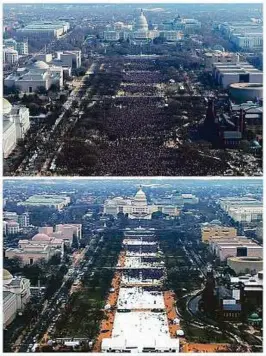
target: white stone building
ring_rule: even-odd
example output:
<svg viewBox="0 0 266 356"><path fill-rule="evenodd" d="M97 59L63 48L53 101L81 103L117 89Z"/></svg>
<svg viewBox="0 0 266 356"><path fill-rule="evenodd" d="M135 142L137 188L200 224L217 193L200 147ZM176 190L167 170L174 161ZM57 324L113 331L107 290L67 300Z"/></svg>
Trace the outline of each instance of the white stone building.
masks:
<svg viewBox="0 0 266 356"><path fill-rule="evenodd" d="M7 39L6 38L3 42L4 48L11 48L16 50L17 48L17 41L11 38Z"/></svg>
<svg viewBox="0 0 266 356"><path fill-rule="evenodd" d="M7 221L3 221L3 236L6 236L7 234Z"/></svg>
<svg viewBox="0 0 266 356"><path fill-rule="evenodd" d="M263 46L263 26L262 21L256 22L251 20L247 21L240 21L226 22L219 25L220 31L233 43L234 43L237 48L243 50L262 50Z"/></svg>
<svg viewBox="0 0 266 356"><path fill-rule="evenodd" d="M43 88L48 91L52 84L59 86L59 88L63 88L63 68L59 66L50 66L46 63L41 61L36 61L27 68L19 68L16 72L11 74L4 79L4 85L8 87L16 87L23 93L33 93L37 91L41 88Z"/></svg>
<svg viewBox="0 0 266 356"><path fill-rule="evenodd" d="M120 38L120 32L116 30L106 30L108 31L104 31L104 40L109 42L118 41Z"/></svg>
<svg viewBox="0 0 266 356"><path fill-rule="evenodd" d="M213 64L216 63L237 63L240 61L240 57L238 53L232 52L226 52L219 50L212 50L214 51L209 51L204 53L204 63L207 68L211 69Z"/></svg>
<svg viewBox="0 0 266 356"><path fill-rule="evenodd" d="M14 119L16 126L16 136L17 140L22 139L24 139L25 136L30 127L29 113L29 109L27 107L23 106L14 105L12 108L11 113L11 115Z"/></svg>
<svg viewBox="0 0 266 356"><path fill-rule="evenodd" d="M52 207L60 211L61 210L70 203L70 197L64 196L66 195L45 194L38 194L31 196L23 202L19 202L18 205L29 207L42 207L40 206Z"/></svg>
<svg viewBox="0 0 266 356"><path fill-rule="evenodd" d="M40 22L35 22L17 30L17 35L21 37L26 37L30 39L48 39L59 38L65 34L66 34L70 27L70 24L67 22L59 21L55 22L43 21L38 21Z"/></svg>
<svg viewBox="0 0 266 356"><path fill-rule="evenodd" d="M217 256L221 261L225 261L230 257L254 257L263 258L263 249L261 246L250 244L243 245L241 246L237 244L237 245L232 244L228 243L229 244L221 245L223 244L218 244L217 251ZM242 252L243 250L243 254L241 254Z"/></svg>
<svg viewBox="0 0 266 356"><path fill-rule="evenodd" d="M9 220L13 220L17 222L18 222L18 214L15 212L4 211L3 214L3 218Z"/></svg>
<svg viewBox="0 0 266 356"><path fill-rule="evenodd" d="M166 21L159 25L159 28L162 30L173 31L171 30L178 31L182 31L182 33L187 34L197 33L201 28L201 24L198 20L194 19L182 18L179 14L174 20Z"/></svg>
<svg viewBox="0 0 266 356"><path fill-rule="evenodd" d="M168 42L176 42L181 40L182 38L182 33L180 31L170 30L169 31L165 30L160 32L160 36L166 40Z"/></svg>
<svg viewBox="0 0 266 356"><path fill-rule="evenodd" d="M20 229L19 223L13 220L10 220L6 221L6 234L9 235L15 235L15 234L19 233Z"/></svg>
<svg viewBox="0 0 266 356"><path fill-rule="evenodd" d="M18 215L18 220L20 227L21 228L25 228L29 226L30 222L30 220L29 213L26 212L20 215Z"/></svg>
<svg viewBox="0 0 266 356"><path fill-rule="evenodd" d="M17 50L19 55L27 55L29 54L28 43L27 41L20 41L22 42L17 42Z"/></svg>
<svg viewBox="0 0 266 356"><path fill-rule="evenodd" d="M261 222L263 215L263 206L262 202L250 197L229 197L225 198L221 198L219 202L222 209L236 222L240 223L244 223Z"/></svg>
<svg viewBox="0 0 266 356"><path fill-rule="evenodd" d="M183 203L186 204L198 204L199 202L199 198L192 194L188 193L184 194L181 194L182 200L183 198Z"/></svg>
<svg viewBox="0 0 266 356"><path fill-rule="evenodd" d="M120 39L125 39L123 40L129 39L133 43L140 43L149 41L155 38L160 36L160 31L156 30L150 30L147 20L142 9L141 9L140 13L135 19L133 25L126 25L119 22L114 24L113 26L109 25L106 26L106 31L104 31L103 36L104 40L110 42L114 42Z"/></svg>
<svg viewBox="0 0 266 356"><path fill-rule="evenodd" d="M73 240L74 235L79 241L82 237L82 225L80 224L59 224L54 227L56 228L50 227L52 226L39 227L39 233L45 234L51 237L55 237L58 238L63 239L66 244L71 245Z"/></svg>
<svg viewBox="0 0 266 356"><path fill-rule="evenodd" d="M81 66L81 51L79 50L66 50L64 51L60 51L56 52L56 58L54 59L54 63L59 63L56 65L66 66L71 68L72 69L80 68Z"/></svg>
<svg viewBox="0 0 266 356"><path fill-rule="evenodd" d="M228 214L235 222L244 223L258 222L262 221L263 217L263 208L262 206L258 207L245 207L241 206L243 207L233 207L229 208Z"/></svg>
<svg viewBox="0 0 266 356"><path fill-rule="evenodd" d="M54 254L60 254L62 258L64 252L64 240L56 237L52 237L42 233L37 233L39 234L34 235L31 240L26 239L22 240L19 240L18 244L18 248L8 248L5 252L5 257L10 258L19 257L23 264L32 264L37 262L42 259L48 261Z"/></svg>
<svg viewBox="0 0 266 356"><path fill-rule="evenodd" d="M259 84L263 83L263 72L257 69L253 66L247 62L238 62L236 63L213 63L212 68L213 66L213 76L215 81L224 88L228 88L230 84L237 83L259 83Z"/></svg>
<svg viewBox="0 0 266 356"><path fill-rule="evenodd" d="M18 312L23 312L27 303L29 302L30 298L30 282L28 279L21 277L13 277L6 269L3 272L3 323L4 328L11 324L16 317Z"/></svg>
<svg viewBox="0 0 266 356"><path fill-rule="evenodd" d="M10 48L4 48L3 53L3 59L4 63L10 64L12 65L18 62L18 51L14 49Z"/></svg>
<svg viewBox="0 0 266 356"><path fill-rule="evenodd" d="M3 217L6 221L7 219L6 223L8 220L12 220L18 223L20 228L27 227L29 226L29 213L26 212L20 215L19 215L15 212L4 211L3 213Z"/></svg>
<svg viewBox="0 0 266 356"><path fill-rule="evenodd" d="M254 273L255 272L257 273L263 269L263 259L258 257L229 257L227 260L227 264L230 268L234 270L236 274L245 273L247 270Z"/></svg>
<svg viewBox="0 0 266 356"><path fill-rule="evenodd" d="M28 55L28 43L27 41L23 41L19 42L11 38L9 39L4 40L4 47L5 49L10 48L17 51L18 53L18 55Z"/></svg>
<svg viewBox="0 0 266 356"><path fill-rule="evenodd" d="M104 204L104 213L116 216L118 213L122 213L127 214L130 219L152 219L152 213L160 211L165 214L169 214L171 216L178 216L180 211L179 207L172 205L160 205L148 204L146 196L141 187L140 187L138 191L134 197L128 198L117 197L112 199L107 199Z"/></svg>
<svg viewBox="0 0 266 356"><path fill-rule="evenodd" d="M4 158L8 157L15 147L19 139L23 139L30 127L29 113L29 109L23 106L13 106L5 99L3 99L3 150Z"/></svg>
<svg viewBox="0 0 266 356"><path fill-rule="evenodd" d="M263 32L258 32L260 33L252 33L234 34L232 35L231 40L236 46L237 48L247 50L261 50L263 47Z"/></svg>

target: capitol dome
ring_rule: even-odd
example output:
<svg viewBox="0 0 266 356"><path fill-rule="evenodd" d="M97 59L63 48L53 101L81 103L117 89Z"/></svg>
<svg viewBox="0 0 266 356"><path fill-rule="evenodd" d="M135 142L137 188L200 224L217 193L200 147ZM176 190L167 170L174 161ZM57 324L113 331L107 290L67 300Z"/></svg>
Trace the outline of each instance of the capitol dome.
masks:
<svg viewBox="0 0 266 356"><path fill-rule="evenodd" d="M12 106L9 101L4 98L3 99L3 114L6 115L10 114L11 110L12 110Z"/></svg>
<svg viewBox="0 0 266 356"><path fill-rule="evenodd" d="M40 241L47 242L52 240L53 238L48 236L48 235L41 233L36 234L34 237L33 235L32 241Z"/></svg>
<svg viewBox="0 0 266 356"><path fill-rule="evenodd" d="M258 314L254 312L254 313L251 314L250 319L258 319L259 317L259 315Z"/></svg>
<svg viewBox="0 0 266 356"><path fill-rule="evenodd" d="M3 284L5 285L11 283L11 282L13 278L12 274L7 270L5 268L3 271Z"/></svg>
<svg viewBox="0 0 266 356"><path fill-rule="evenodd" d="M146 195L143 191L141 185L140 187L134 198L134 200L135 204L146 205L147 205L147 200Z"/></svg>
<svg viewBox="0 0 266 356"><path fill-rule="evenodd" d="M40 69L44 70L49 68L49 65L43 61L37 61L33 63L33 67L36 69Z"/></svg>
<svg viewBox="0 0 266 356"><path fill-rule="evenodd" d="M141 11L140 15L136 18L135 23L135 30L139 31L140 30L147 31L148 29L148 25L146 17L145 17L142 8Z"/></svg>

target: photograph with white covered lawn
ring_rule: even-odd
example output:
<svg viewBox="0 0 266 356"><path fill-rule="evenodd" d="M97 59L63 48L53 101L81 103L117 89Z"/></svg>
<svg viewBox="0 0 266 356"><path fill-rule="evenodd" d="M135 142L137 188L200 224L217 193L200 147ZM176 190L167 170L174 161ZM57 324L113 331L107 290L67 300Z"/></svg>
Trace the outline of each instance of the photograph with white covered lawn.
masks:
<svg viewBox="0 0 266 356"><path fill-rule="evenodd" d="M3 240L4 272L3 276L4 332L4 351L9 352L149 352L249 352L262 351L263 295L263 192L261 179L192 179L178 178L56 179L12 179L4 181Z"/></svg>

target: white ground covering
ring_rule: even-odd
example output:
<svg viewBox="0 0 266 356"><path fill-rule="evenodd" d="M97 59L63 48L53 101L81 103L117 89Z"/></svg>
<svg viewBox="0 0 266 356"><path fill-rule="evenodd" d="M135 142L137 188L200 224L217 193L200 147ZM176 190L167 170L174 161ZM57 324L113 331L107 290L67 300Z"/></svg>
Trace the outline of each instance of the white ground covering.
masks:
<svg viewBox="0 0 266 356"><path fill-rule="evenodd" d="M152 308L164 309L165 307L163 296L163 293L158 291L146 291L142 289L144 288L138 287L133 287L131 288L120 288L119 296L118 300L117 307L123 309L154 309Z"/></svg>
<svg viewBox="0 0 266 356"><path fill-rule="evenodd" d="M127 284L137 284L141 285L142 284L144 285L148 283L152 283L152 284L157 286L158 285L161 283L160 280L156 279L142 279L133 277L125 276L123 273L122 278L122 284L126 285Z"/></svg>
<svg viewBox="0 0 266 356"><path fill-rule="evenodd" d="M143 262L142 263L140 255L139 257L130 257L126 256L125 261L125 265L123 266L133 268L139 267L142 268L153 267L159 267L164 265L164 263L162 262Z"/></svg>
<svg viewBox="0 0 266 356"><path fill-rule="evenodd" d="M171 339L168 331L167 318L165 313L139 312L121 313L117 312L115 317L113 333L111 339L104 339L102 343L102 351L108 350L108 348L115 350L122 350L129 349L133 352L142 352L144 348L153 348L157 350L164 350L175 349L178 353L179 347L179 339Z"/></svg>
<svg viewBox="0 0 266 356"><path fill-rule="evenodd" d="M131 257L129 256L134 257L141 256L145 257L143 256L152 257L156 257L157 255L157 253L155 252L143 253L145 252L139 253L141 252L126 251L126 256Z"/></svg>
<svg viewBox="0 0 266 356"><path fill-rule="evenodd" d="M123 244L126 245L156 245L159 244L155 241L143 241L135 239L125 239L124 241L123 239Z"/></svg>
<svg viewBox="0 0 266 356"><path fill-rule="evenodd" d="M136 257L132 256L134 257L126 257L125 260L125 267L133 267L140 266L141 264L141 257L139 256L140 257Z"/></svg>
<svg viewBox="0 0 266 356"><path fill-rule="evenodd" d="M162 313L142 312L136 312L122 313L117 312L115 318L113 331L111 337L116 338L120 337L130 340L138 342L139 339L147 338L170 337L169 334L167 319L166 314Z"/></svg>
<svg viewBox="0 0 266 356"><path fill-rule="evenodd" d="M145 285L149 284L155 287L161 284L161 279L143 279L141 271L138 273L138 277L129 277L125 270L122 275L122 287L120 287L117 305L117 309L132 310L137 309L142 311L116 312L113 326L112 337L103 339L101 347L102 352L112 352L116 351L121 352L127 351L128 352L140 353L144 351L157 352L179 352L179 339L172 339L170 336L166 312L156 312L144 311L146 309L165 309L163 293L159 291L145 291L140 287L131 287L125 288L125 286L132 284ZM140 258L146 256L157 257L158 253L152 253L132 252L126 251L125 267L132 268L152 268L158 266L158 262L150 262L142 263ZM123 241L125 247L131 245L138 246L145 245L156 246L158 242L147 242L129 238ZM160 261L159 265L162 265Z"/></svg>

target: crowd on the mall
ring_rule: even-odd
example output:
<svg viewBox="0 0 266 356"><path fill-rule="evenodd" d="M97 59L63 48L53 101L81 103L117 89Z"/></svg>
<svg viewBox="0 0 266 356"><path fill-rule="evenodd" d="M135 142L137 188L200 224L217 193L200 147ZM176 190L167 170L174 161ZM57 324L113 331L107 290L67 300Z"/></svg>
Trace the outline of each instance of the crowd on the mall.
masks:
<svg viewBox="0 0 266 356"><path fill-rule="evenodd" d="M98 102L93 108L94 119L90 118L88 124L84 120L82 128L86 137L86 130L94 127L96 140L88 138L87 142L91 142L90 154L94 156L92 165L86 169L84 168L80 174L101 175L121 175L125 176L136 175L144 175L148 176L159 175L171 176L176 175L221 175L228 167L226 161L222 160L218 162L201 150L195 149L192 144L181 145L175 140L178 123L174 121L174 115L172 107L168 105L160 90L161 83L165 83L166 78L158 69L155 61L139 59L130 60L130 62L124 64L122 72L122 80L118 90L118 94L108 103L106 99L103 103ZM103 67L108 71L109 64ZM172 141L172 145L168 145L168 141Z"/></svg>

